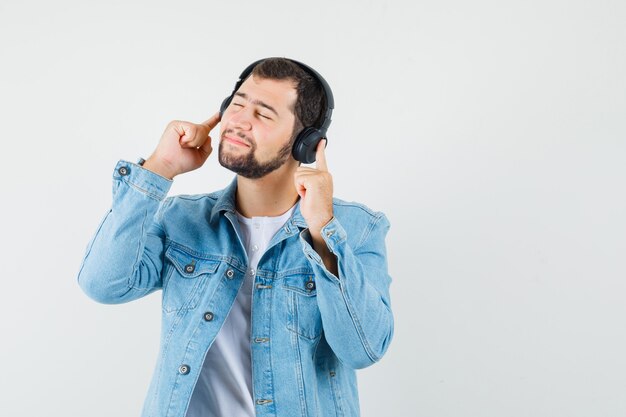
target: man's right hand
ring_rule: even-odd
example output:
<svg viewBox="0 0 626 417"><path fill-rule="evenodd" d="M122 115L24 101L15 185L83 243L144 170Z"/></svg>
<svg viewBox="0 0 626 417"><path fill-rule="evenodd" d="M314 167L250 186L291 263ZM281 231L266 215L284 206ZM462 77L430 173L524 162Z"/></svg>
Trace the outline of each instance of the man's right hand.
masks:
<svg viewBox="0 0 626 417"><path fill-rule="evenodd" d="M194 170L202 166L212 152L210 132L220 122L220 114L218 112L201 124L175 120L169 123L164 132L157 147L150 157L144 162L143 167L171 180L177 175Z"/></svg>

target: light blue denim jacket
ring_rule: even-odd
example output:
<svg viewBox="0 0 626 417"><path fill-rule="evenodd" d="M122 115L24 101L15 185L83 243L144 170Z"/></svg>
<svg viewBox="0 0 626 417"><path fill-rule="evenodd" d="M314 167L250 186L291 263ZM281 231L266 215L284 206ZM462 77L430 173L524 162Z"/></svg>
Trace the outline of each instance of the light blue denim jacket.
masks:
<svg viewBox="0 0 626 417"><path fill-rule="evenodd" d="M337 256L339 278L329 272L312 246L308 229L297 205L291 217L273 238L259 262L254 281L252 304L251 342L253 396L257 416L295 417L300 416L359 416L356 370L377 362L387 350L393 334L393 320L390 303L385 237L390 224L383 213L373 211L361 204L334 199L334 218L322 228L322 236L331 252ZM125 303L162 289L162 329L158 359L143 407L142 417L184 417L206 354L230 309L247 271L247 259L235 210L236 179L224 190L208 194L165 197L173 182L132 162L119 160L113 174L113 202L88 245L77 277L79 285L88 296L101 303Z"/></svg>

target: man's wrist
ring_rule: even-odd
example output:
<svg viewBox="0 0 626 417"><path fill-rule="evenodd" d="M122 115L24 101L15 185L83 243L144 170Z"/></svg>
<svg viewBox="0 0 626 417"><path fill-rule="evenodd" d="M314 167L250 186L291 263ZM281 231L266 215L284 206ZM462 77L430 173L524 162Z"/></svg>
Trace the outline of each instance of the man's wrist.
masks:
<svg viewBox="0 0 626 417"><path fill-rule="evenodd" d="M171 170L168 166L153 158L149 158L143 162L142 166L146 169L151 171L172 181L177 174Z"/></svg>
<svg viewBox="0 0 626 417"><path fill-rule="evenodd" d="M322 239L321 234L322 229L329 223L334 219L334 215L331 214L330 216L327 216L328 220L324 221L318 225L316 224L313 225L308 227L312 238L320 239L321 240Z"/></svg>

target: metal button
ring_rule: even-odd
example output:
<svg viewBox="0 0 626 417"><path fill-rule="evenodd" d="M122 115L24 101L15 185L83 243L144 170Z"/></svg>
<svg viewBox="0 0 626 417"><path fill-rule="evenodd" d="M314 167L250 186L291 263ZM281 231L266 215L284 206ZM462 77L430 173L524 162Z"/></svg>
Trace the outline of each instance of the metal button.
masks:
<svg viewBox="0 0 626 417"><path fill-rule="evenodd" d="M256 271L254 268L251 268L249 272L250 274L251 275L255 275Z"/></svg>
<svg viewBox="0 0 626 417"><path fill-rule="evenodd" d="M316 288L315 283L314 281L307 281L305 285L306 289L310 291L314 290Z"/></svg>
<svg viewBox="0 0 626 417"><path fill-rule="evenodd" d="M232 279L234 276L234 271L232 269L228 269L226 272L226 274L227 278Z"/></svg>
<svg viewBox="0 0 626 417"><path fill-rule="evenodd" d="M118 169L118 173L123 176L128 175L129 171L129 169L127 167L123 166Z"/></svg>
<svg viewBox="0 0 626 417"><path fill-rule="evenodd" d="M326 232L326 236L329 237L333 235L334 231L335 230L329 230Z"/></svg>
<svg viewBox="0 0 626 417"><path fill-rule="evenodd" d="M205 312L204 315L204 320L208 322L213 320L214 316L215 315L211 312Z"/></svg>
<svg viewBox="0 0 626 417"><path fill-rule="evenodd" d="M194 272L195 268L196 267L192 264L187 264L185 267L185 272L190 273Z"/></svg>
<svg viewBox="0 0 626 417"><path fill-rule="evenodd" d="M185 375L189 373L190 372L190 368L189 365L184 364L179 367L179 373L183 375Z"/></svg>

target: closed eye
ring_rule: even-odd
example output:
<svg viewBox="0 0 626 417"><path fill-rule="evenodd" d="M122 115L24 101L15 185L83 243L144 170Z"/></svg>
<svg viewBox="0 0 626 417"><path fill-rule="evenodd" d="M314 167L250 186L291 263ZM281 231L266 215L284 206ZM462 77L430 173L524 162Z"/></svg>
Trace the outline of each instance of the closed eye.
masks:
<svg viewBox="0 0 626 417"><path fill-rule="evenodd" d="M259 113L257 111L258 116L259 116L267 120L273 120L273 119L265 114ZM235 102L231 102L231 105L236 107L243 108L244 106L243 104Z"/></svg>

